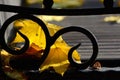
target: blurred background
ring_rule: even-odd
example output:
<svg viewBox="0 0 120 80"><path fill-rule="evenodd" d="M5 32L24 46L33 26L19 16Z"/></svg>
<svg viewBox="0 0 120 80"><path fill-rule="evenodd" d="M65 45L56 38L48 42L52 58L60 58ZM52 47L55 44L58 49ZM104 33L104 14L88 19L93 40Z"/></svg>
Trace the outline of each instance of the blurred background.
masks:
<svg viewBox="0 0 120 80"><path fill-rule="evenodd" d="M64 27L75 26L82 27L92 32L96 37L98 41L99 49L99 54L97 58L100 59L116 59L120 58L120 14L110 14L106 15L97 15L79 16L55 16L41 15L37 15L43 18L46 21L50 23L58 25ZM84 34L76 32L68 32L70 33L63 34L63 38L69 45L73 46L79 43L80 42L82 43L80 47L77 50L80 54L83 60L84 59L89 59L92 54L92 45L90 41ZM52 8L61 9L77 9L94 8L103 8L103 0L54 0L54 3ZM42 3L43 0L6 0L0 0L0 4L4 4L22 6L26 7L39 8L44 8L44 7ZM16 13L0 12L0 20L1 26L4 22L4 21L14 14ZM120 7L120 0L114 0L114 7ZM6 36L7 37L12 27L13 26L9 27L7 31Z"/></svg>

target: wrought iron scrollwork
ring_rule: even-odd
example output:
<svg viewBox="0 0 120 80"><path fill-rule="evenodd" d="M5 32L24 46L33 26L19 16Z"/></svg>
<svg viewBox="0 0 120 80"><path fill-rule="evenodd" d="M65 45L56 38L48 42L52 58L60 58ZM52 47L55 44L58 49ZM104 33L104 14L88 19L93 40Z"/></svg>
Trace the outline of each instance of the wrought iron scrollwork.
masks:
<svg viewBox="0 0 120 80"><path fill-rule="evenodd" d="M79 69L85 69L89 67L95 60L97 56L98 52L98 45L95 37L92 33L85 29L80 27L78 27L72 26L74 27L67 27L72 29L66 30L67 31L74 31L74 30L82 33L86 35L91 41L93 48L93 53L91 57L87 62L79 64L74 61L72 57L72 52L80 46L80 44L77 45L71 48L68 54L68 58L72 66L74 66L78 68Z"/></svg>
<svg viewBox="0 0 120 80"><path fill-rule="evenodd" d="M18 15L15 15L11 17L7 20L6 20L1 29L1 33L0 38L1 42L0 43L3 49L9 52L10 54L17 55L24 53L28 48L29 46L29 41L26 36L19 31L18 32L25 40L25 42L24 47L20 50L16 51L11 49L12 48L9 48L5 41L4 34L5 36L5 32L9 24L18 19L19 19L23 18L32 20L39 24L43 30L45 34L46 40L46 48L45 48L43 56L42 56L38 62L39 66L38 64L38 67L43 63L47 56L49 52L50 48L54 43L59 36L63 34L71 31L75 31L80 32L86 35L87 35L87 36L91 41L93 44L93 55L90 60L89 62L88 60L87 64L86 62L84 67L83 65L82 67L83 64L79 64L79 69L81 65L81 69L84 69L88 67L95 59L98 53L98 47L96 39L92 33L87 30L80 27L73 26L65 28L62 29L55 33L54 36L51 37L46 26L42 20L41 20L36 17L32 15L20 14L16 14ZM78 65L73 62L72 57L71 58L73 50L77 49L73 47L68 54L69 54L68 58L71 64L72 65L78 67Z"/></svg>
<svg viewBox="0 0 120 80"><path fill-rule="evenodd" d="M29 41L27 37L19 31L17 31L25 40L25 45L21 50L17 51L10 49L6 43L5 36L4 38L6 30L10 23L13 23L11 22L17 19L18 18L12 17L7 20L6 21L1 28L0 33L1 35L0 36L1 40L0 38L0 42L2 49L3 49L11 53L12 54L17 55L25 52L29 46ZM17 15L17 17L18 17L18 16Z"/></svg>
<svg viewBox="0 0 120 80"><path fill-rule="evenodd" d="M74 61L72 57L72 52L80 46L80 43L77 45L71 48L68 54L68 59L71 65L79 69L85 69L93 63L97 56L98 52L98 46L97 41L94 35L89 31L83 28L75 26L72 26L65 28L62 29L57 32L52 36L50 36L49 32L46 26L43 21L32 15L32 14L43 15L41 14L48 15L65 15L69 16L78 15L76 16L85 15L94 15L103 14L119 13L119 8L114 8L113 10L112 4L113 2L110 4L112 5L107 5L106 6L107 1L110 1L110 0L105 0L106 2L104 2L105 4L105 8L91 9L75 9L71 10L67 9L52 9L53 1L54 0L44 0L44 7L46 8L42 9L34 8L35 9L29 8L14 6L0 4L0 11L13 12L19 13L11 17L5 21L0 30L0 42L1 48L5 50L14 55L18 55L23 53L28 49L29 45L29 41L27 37L19 31L16 31L25 39L25 43L22 49L17 51L15 50L10 49L6 43L5 40L4 35L5 37L5 32L9 24L18 19L25 18L25 19L29 19L39 24L43 30L45 34L46 41L46 45L43 56L38 60L38 69L40 65L41 66L44 61L48 55L49 53L50 48L54 43L59 36L65 33L75 31L75 32L79 32L85 34L90 40L92 44L93 48L93 53L91 57L87 62L79 64ZM48 5L47 5L48 3L52 3ZM109 8L111 9L108 9ZM106 10L107 9L109 10Z"/></svg>

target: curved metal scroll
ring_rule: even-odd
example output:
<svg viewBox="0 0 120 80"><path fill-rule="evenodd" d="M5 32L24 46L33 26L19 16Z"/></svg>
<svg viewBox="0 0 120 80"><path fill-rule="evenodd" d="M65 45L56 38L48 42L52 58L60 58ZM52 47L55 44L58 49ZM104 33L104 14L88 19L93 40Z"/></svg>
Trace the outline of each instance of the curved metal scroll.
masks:
<svg viewBox="0 0 120 80"><path fill-rule="evenodd" d="M43 56L40 58L40 64L41 62L40 66L41 65L47 56L49 52L50 48L50 41L49 43L50 39L50 36L47 28L43 21L32 15L26 14L18 14L16 15L15 15L6 20L1 29L0 30L1 30L0 33L1 34L0 37L0 43L2 48L10 53L10 54L17 55L24 53L28 48L29 46L29 39L23 34L19 31L17 31L21 36L22 37L25 39L25 43L23 48L17 51L16 50L12 50L12 49L8 47L7 43L5 42L5 38L4 38L6 30L9 24L16 20L21 19L29 19L33 21L34 21L40 25L43 30L45 34L46 42L46 48L45 48Z"/></svg>
<svg viewBox="0 0 120 80"><path fill-rule="evenodd" d="M68 54L68 59L71 65L72 66L76 67L80 69L85 69L92 64L95 60L97 56L98 52L98 46L97 41L95 37L91 32L86 29L82 28L83 27L69 26L71 27L64 28L58 31L53 37L53 41L54 43L56 39L61 35L67 32L75 31L78 32L82 33L87 36L90 40L92 44L93 48L93 53L91 57L87 62L79 64L74 61L72 57L72 52L80 46L80 43L77 45L71 48Z"/></svg>
<svg viewBox="0 0 120 80"><path fill-rule="evenodd" d="M45 34L46 40L46 48L45 48L43 56L40 58L39 62L39 66L43 63L47 56L49 52L51 45L53 45L57 38L61 35L68 32L75 31L80 32L86 35L91 41L93 45L92 44L93 48L93 54L89 61L85 63L81 64L78 64L74 62L72 58L72 53L74 49L75 51L76 47L71 48L71 49L68 54L68 58L72 66L75 66L81 68L79 69L84 69L88 67L91 63L92 64L97 56L98 52L98 47L97 42L94 35L92 33L85 29L80 27L73 26L65 28L62 29L55 33L56 34L52 37L50 36L47 28L45 24L39 19L34 16L26 14L18 14L16 15L15 15L11 17L7 20L6 21L3 25L1 29L1 33L0 38L1 42L0 43L3 49L14 55L18 55L23 53L28 49L29 45L29 41L25 35L23 35L19 30L18 32L25 40L25 44L23 48L22 49L17 51L13 50L10 48L8 46L5 41L4 34L5 36L5 32L9 24L18 19L22 19L22 18L26 19L30 19L34 21L39 24L42 28Z"/></svg>
<svg viewBox="0 0 120 80"><path fill-rule="evenodd" d="M28 15L22 14L18 14L16 15L15 15L6 20L3 25L1 29L0 30L1 30L0 33L1 34L0 37L0 41L1 47L12 54L17 55L23 53L28 49L29 45L29 41L27 37L19 31L17 31L19 35L20 34L25 40L25 44L24 47L20 50L16 51L9 48L5 41L5 38L4 38L6 30L9 25L9 24L18 19L22 19L22 18L26 19L30 19L36 22L40 25L41 25L42 28L46 35L46 40L48 40L49 34L45 24L39 19L31 15L26 14Z"/></svg>
<svg viewBox="0 0 120 80"><path fill-rule="evenodd" d="M80 44L77 45L71 48L68 54L68 60L69 60L69 62L71 63L72 66L77 67L78 69L85 69L90 66L91 64L93 64L93 62L94 62L98 54L98 44L97 44L97 41L95 37L90 31L86 30L87 29L81 28L81 27L74 27L74 28L71 28L71 30L75 30L80 32L84 34L90 39L91 42L93 47L93 53L90 59L86 62L85 63L78 63L74 61L74 59L72 58L72 52L80 46ZM75 28L75 29L74 29Z"/></svg>

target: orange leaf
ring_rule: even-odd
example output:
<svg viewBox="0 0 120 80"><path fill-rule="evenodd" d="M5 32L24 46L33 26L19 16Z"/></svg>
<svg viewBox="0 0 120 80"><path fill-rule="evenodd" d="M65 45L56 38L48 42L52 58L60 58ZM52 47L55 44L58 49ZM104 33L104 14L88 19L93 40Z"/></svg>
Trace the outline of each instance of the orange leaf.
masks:
<svg viewBox="0 0 120 80"><path fill-rule="evenodd" d="M32 43L29 48L26 52L26 54L30 55L34 55L38 53L42 53L44 50L38 46L34 43Z"/></svg>

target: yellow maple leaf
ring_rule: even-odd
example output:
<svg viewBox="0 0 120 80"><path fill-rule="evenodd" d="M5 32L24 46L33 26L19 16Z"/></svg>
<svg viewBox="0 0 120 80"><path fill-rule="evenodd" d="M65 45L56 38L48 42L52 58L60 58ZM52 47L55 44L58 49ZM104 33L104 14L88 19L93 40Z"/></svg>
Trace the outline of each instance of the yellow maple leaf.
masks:
<svg viewBox="0 0 120 80"><path fill-rule="evenodd" d="M52 66L55 70L57 72L61 74L63 74L67 69L67 68L69 65L70 64L68 60L68 51L69 51L71 47L62 39L62 36L60 36L52 46L51 45L50 51L46 59L42 65L40 67L41 70L44 70ZM36 45L41 49L36 48L39 49L37 50L43 49L45 48L46 42L45 35L41 27L39 27L41 26L31 20L23 19L25 20L18 20L14 22L14 28L19 29L22 33L28 37L30 41L30 45L34 43ZM46 25L48 29L51 36L55 34L60 28L61 30L61 27L54 24L47 23L45 22ZM15 39L12 43L15 43L24 42L24 41L18 33ZM73 57L78 61L80 61L80 57L79 53L75 50L73 53Z"/></svg>
<svg viewBox="0 0 120 80"><path fill-rule="evenodd" d="M15 28L19 30L29 38L30 44L31 45L33 43L37 44L39 47L45 48L46 40L45 39L45 35L41 27L35 22L31 20L26 20L28 19L24 20L16 20L14 23L14 28ZM53 24L47 23L45 23L47 26L51 36L55 35L53 34L57 32L55 31L59 31L57 30L61 29L61 27ZM18 33L17 36L13 42L13 43L24 42L24 40ZM62 39L60 36L57 40L57 41Z"/></svg>

